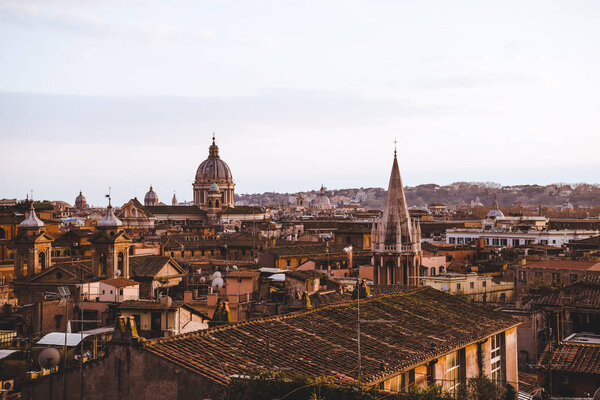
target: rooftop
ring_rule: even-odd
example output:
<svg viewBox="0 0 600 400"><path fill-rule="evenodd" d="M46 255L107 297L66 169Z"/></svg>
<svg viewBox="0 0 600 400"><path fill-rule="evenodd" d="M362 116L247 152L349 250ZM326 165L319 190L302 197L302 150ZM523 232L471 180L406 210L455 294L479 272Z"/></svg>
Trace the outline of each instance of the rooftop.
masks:
<svg viewBox="0 0 600 400"><path fill-rule="evenodd" d="M600 262L596 261L589 261L567 260L551 260L549 259L525 264L521 267L528 268L538 268L557 269L580 270L600 270Z"/></svg>
<svg viewBox="0 0 600 400"><path fill-rule="evenodd" d="M339 380L353 380L357 379L356 360L356 303L353 301L323 306L313 310L238 323L225 326L147 342L143 348L157 356L220 384L227 384L230 376L247 374L250 370L280 368L306 376L331 376ZM370 298L361 302L360 309L364 321L361 325L362 363L362 375L364 383L373 384L414 366L517 325L518 321L510 317L429 288L419 288L410 292ZM385 372L380 368L382 361L386 365ZM213 362L215 357L221 361L218 365Z"/></svg>

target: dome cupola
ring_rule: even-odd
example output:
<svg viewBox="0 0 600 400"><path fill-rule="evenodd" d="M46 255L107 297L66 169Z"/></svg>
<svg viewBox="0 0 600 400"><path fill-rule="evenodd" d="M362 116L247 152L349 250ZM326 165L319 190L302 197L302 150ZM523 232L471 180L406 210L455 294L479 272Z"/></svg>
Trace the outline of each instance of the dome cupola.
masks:
<svg viewBox="0 0 600 400"><path fill-rule="evenodd" d="M98 222L96 226L99 228L109 229L111 228L115 228L119 227L123 225L122 221L115 216L113 208L109 198L109 204L106 210L105 214Z"/></svg>
<svg viewBox="0 0 600 400"><path fill-rule="evenodd" d="M144 198L144 205L147 206L153 206L158 205L158 197L156 193L153 189L152 185L151 185L148 192L146 194Z"/></svg>
<svg viewBox="0 0 600 400"><path fill-rule="evenodd" d="M219 157L219 149L215 142L214 135L213 138L212 143L209 148L209 155L207 159L200 164L196 172L195 183L210 183L214 182L221 183L232 183L233 181L231 172L229 166Z"/></svg>
<svg viewBox="0 0 600 400"><path fill-rule="evenodd" d="M85 196L83 196L81 190L79 194L76 198L75 201L75 208L79 210L81 210L87 208L87 202Z"/></svg>
<svg viewBox="0 0 600 400"><path fill-rule="evenodd" d="M31 201L30 206L29 213L26 219L19 224L19 228L24 229L36 229L43 228L45 225L42 220L37 217L36 213L34 208L33 201Z"/></svg>
<svg viewBox="0 0 600 400"><path fill-rule="evenodd" d="M193 185L193 200L194 204L206 210L210 209L214 211L216 209L235 206L234 193L234 184L230 168L220 157L219 152L219 148L216 144L214 134L213 135L211 144L209 147L209 153L208 158L199 165L196 171L195 179Z"/></svg>

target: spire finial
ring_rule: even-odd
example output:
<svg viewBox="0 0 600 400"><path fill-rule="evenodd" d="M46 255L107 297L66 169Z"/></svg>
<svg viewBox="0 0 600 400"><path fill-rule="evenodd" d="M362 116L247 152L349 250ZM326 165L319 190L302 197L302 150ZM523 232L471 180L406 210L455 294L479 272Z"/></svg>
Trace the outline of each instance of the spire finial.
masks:
<svg viewBox="0 0 600 400"><path fill-rule="evenodd" d="M397 156L397 140L395 137L394 142L394 158L398 157Z"/></svg>
<svg viewBox="0 0 600 400"><path fill-rule="evenodd" d="M213 131L212 141L213 139L213 144L215 144L215 134Z"/></svg>
<svg viewBox="0 0 600 400"><path fill-rule="evenodd" d="M109 190L108 194L105 195L105 197L107 197L109 201L108 207L112 207L111 202L111 187L108 188Z"/></svg>

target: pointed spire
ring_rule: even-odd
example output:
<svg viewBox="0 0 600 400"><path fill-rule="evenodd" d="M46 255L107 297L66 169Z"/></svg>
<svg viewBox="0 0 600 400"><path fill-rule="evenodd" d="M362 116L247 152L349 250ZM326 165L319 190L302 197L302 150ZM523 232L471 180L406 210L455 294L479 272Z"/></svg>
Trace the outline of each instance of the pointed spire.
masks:
<svg viewBox="0 0 600 400"><path fill-rule="evenodd" d="M409 214L398 164L397 157L394 157L385 205L382 217L378 226L377 236L379 244L399 245L397 244L407 245L412 242L413 236L413 229Z"/></svg>
<svg viewBox="0 0 600 400"><path fill-rule="evenodd" d="M397 140L395 137L394 142L394 158L397 158Z"/></svg>

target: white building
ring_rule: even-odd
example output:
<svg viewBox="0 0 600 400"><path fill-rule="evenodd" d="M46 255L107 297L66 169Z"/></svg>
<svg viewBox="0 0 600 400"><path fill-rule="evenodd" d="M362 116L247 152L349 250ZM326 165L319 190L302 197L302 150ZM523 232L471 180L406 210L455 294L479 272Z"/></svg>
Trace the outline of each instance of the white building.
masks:
<svg viewBox="0 0 600 400"><path fill-rule="evenodd" d="M126 278L118 277L95 282L91 282L82 284L82 293L88 301L107 302L121 303L127 300L139 300L139 291L140 283Z"/></svg>
<svg viewBox="0 0 600 400"><path fill-rule="evenodd" d="M599 231L587 230L571 230L549 231L528 230L528 231L515 231L508 229L498 230L468 229L456 228L446 230L446 243L451 244L462 244L477 243L481 238L486 245L494 245L510 247L522 245L537 244L554 246L559 247L568 243L573 240L585 239L599 234Z"/></svg>
<svg viewBox="0 0 600 400"><path fill-rule="evenodd" d="M423 285L432 287L438 290L448 292L454 294L463 294L468 296L476 301L485 302L502 303L511 301L514 297L515 286L514 282L495 282L491 276L482 275L473 272L469 273L446 273L433 276L427 276L420 278Z"/></svg>

